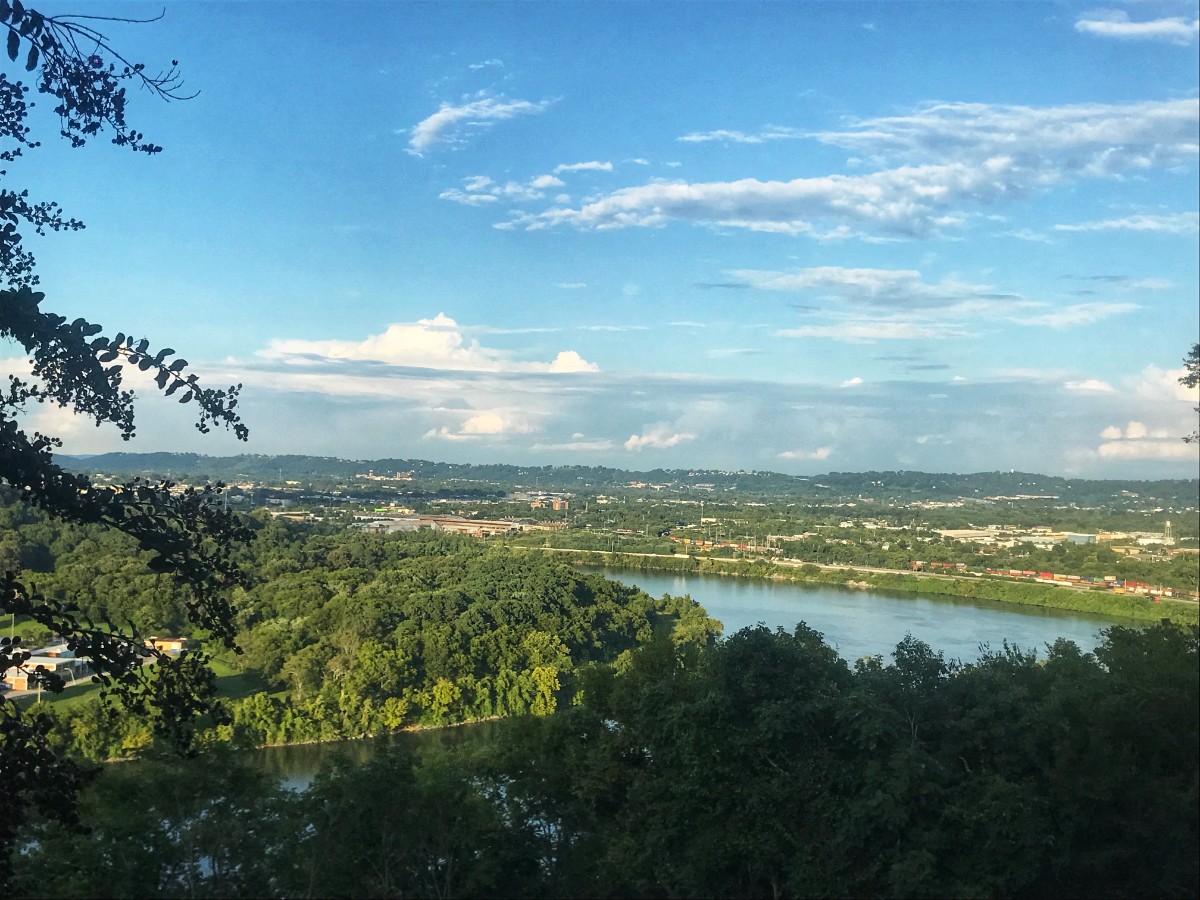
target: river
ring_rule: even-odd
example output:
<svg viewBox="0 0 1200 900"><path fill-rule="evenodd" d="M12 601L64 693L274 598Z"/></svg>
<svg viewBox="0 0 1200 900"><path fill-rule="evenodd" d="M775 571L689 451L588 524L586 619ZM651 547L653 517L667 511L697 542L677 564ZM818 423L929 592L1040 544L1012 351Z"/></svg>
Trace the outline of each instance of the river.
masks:
<svg viewBox="0 0 1200 900"><path fill-rule="evenodd" d="M689 595L725 626L725 635L758 623L792 630L801 620L824 635L825 641L850 662L864 655L888 655L908 633L943 652L948 660L977 661L984 646L999 650L1004 642L1045 655L1045 645L1061 637L1074 641L1082 650L1092 651L1098 643L1100 630L1110 625L1132 623L1105 616L982 600L850 589L838 586L714 576L601 569L607 577L636 586L653 596Z"/></svg>

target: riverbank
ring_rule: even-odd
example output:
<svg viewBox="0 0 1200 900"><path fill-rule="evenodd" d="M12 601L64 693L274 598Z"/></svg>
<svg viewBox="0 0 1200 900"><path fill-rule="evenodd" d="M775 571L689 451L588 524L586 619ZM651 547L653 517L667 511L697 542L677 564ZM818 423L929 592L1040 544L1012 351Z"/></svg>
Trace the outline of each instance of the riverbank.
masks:
<svg viewBox="0 0 1200 900"><path fill-rule="evenodd" d="M547 550L565 556L573 564L591 566L597 565L634 571L656 571L832 585L861 590L879 590L984 600L1076 612L1097 613L1138 622L1154 622L1167 619L1176 624L1193 625L1200 623L1200 605L1187 601L1154 602L1142 595L1119 595L1103 589L1085 590L982 576L969 577L807 563L795 560L723 559L706 557L560 549Z"/></svg>

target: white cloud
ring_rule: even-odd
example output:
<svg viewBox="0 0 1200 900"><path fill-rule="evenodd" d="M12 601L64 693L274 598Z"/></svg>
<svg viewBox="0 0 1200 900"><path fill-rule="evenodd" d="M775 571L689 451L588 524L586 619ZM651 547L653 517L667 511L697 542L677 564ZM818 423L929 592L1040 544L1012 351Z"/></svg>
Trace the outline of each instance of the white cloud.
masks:
<svg viewBox="0 0 1200 900"><path fill-rule="evenodd" d="M769 126L762 131L755 133L746 133L741 131L720 129L706 132L694 132L681 136L677 140L683 142L697 143L708 142L720 142L758 144L778 140L790 140L803 138L808 136L803 132L793 128Z"/></svg>
<svg viewBox="0 0 1200 900"><path fill-rule="evenodd" d="M569 164L562 164L555 166L553 172L556 174L567 172L590 171L602 171L609 172L613 170L613 163L606 161L587 161Z"/></svg>
<svg viewBox="0 0 1200 900"><path fill-rule="evenodd" d="M927 104L909 115L862 120L841 131L811 132L807 138L847 149L878 167L878 171L852 175L835 174L769 182L753 178L712 182L660 181L618 189L575 207L559 206L513 218L509 226L534 229L568 226L586 230L665 226L673 221L829 238L861 235L923 237L965 225L964 207L1003 203L1079 179L1107 177L1196 162L1200 104L1195 98L1122 104L1076 104L1048 108L964 103Z"/></svg>
<svg viewBox="0 0 1200 900"><path fill-rule="evenodd" d="M830 325L806 326L776 331L775 336L789 338L824 338L853 343L872 342L878 340L923 339L948 339L965 337L966 333L960 328L941 325L925 325L915 322L893 321L870 321L862 320Z"/></svg>
<svg viewBox="0 0 1200 900"><path fill-rule="evenodd" d="M1144 368L1133 382L1133 389L1136 395L1147 400L1154 401L1170 400L1175 401L1185 401L1194 406L1200 403L1200 385L1189 388L1181 384L1180 379L1187 373L1183 366L1175 369L1165 369L1152 365Z"/></svg>
<svg viewBox="0 0 1200 900"><path fill-rule="evenodd" d="M1065 232L1096 232L1119 231L1147 232L1180 235L1190 235L1200 231L1200 212L1182 212L1171 214L1139 214L1121 218L1095 221L1073 224L1055 224L1055 230Z"/></svg>
<svg viewBox="0 0 1200 900"><path fill-rule="evenodd" d="M794 450L784 451L777 454L777 458L789 460L824 460L830 457L833 448L827 447L821 447L811 451L799 450Z"/></svg>
<svg viewBox="0 0 1200 900"><path fill-rule="evenodd" d="M402 366L445 370L491 372L544 372L548 373L593 372L599 370L573 350L560 351L550 363L514 361L503 352L484 347L474 340L468 340L458 322L442 313L431 319L421 319L413 323L392 323L384 332L361 341L329 340L272 340L258 356L300 367L321 365L343 360L369 361Z"/></svg>
<svg viewBox="0 0 1200 900"><path fill-rule="evenodd" d="M562 186L564 182L552 175L540 175L524 183L511 181L501 184L486 176L476 175L463 179L464 190L452 189L445 190L439 195L439 199L450 200L464 205L479 206L497 203L500 199L511 201L527 201L544 198L544 189Z"/></svg>
<svg viewBox="0 0 1200 900"><path fill-rule="evenodd" d="M1127 14L1120 10L1104 10L1090 13L1075 22L1075 31L1102 37L1129 40L1144 40L1165 41L1179 45L1186 45L1195 41L1200 30L1200 20L1180 17L1169 17L1138 22L1130 21Z"/></svg>
<svg viewBox="0 0 1200 900"><path fill-rule="evenodd" d="M842 382L840 386L843 387L850 387L859 385L863 383L863 378L856 376Z"/></svg>
<svg viewBox="0 0 1200 900"><path fill-rule="evenodd" d="M1001 236L1005 236L1029 242L1053 244L1054 240L1042 233L1026 228L1021 228L999 233Z"/></svg>
<svg viewBox="0 0 1200 900"><path fill-rule="evenodd" d="M1119 439L1123 436L1123 432L1119 427L1113 426L1107 426L1099 435L1106 440L1115 440Z"/></svg>
<svg viewBox="0 0 1200 900"><path fill-rule="evenodd" d="M1196 459L1198 451L1194 444L1188 444L1179 439L1172 440L1136 440L1112 441L1101 444L1097 451L1101 458L1116 460L1183 460Z"/></svg>
<svg viewBox="0 0 1200 900"><path fill-rule="evenodd" d="M813 133L819 141L863 153L886 164L905 163L915 164L994 161L1003 185L1027 190L1074 173L1089 175L1113 174L1126 169L1194 161L1197 153L1196 125L1200 118L1200 102L1195 97L1170 100L1107 104L1090 103L1043 107L956 102L925 104L911 114L857 121L849 131Z"/></svg>
<svg viewBox="0 0 1200 900"><path fill-rule="evenodd" d="M647 429L641 434L633 434L622 444L627 451L639 452L644 449L667 449L695 439L695 435L688 433L673 433L667 425L657 425Z"/></svg>
<svg viewBox="0 0 1200 900"><path fill-rule="evenodd" d="M546 371L557 373L592 372L600 371L598 366L585 360L574 350L559 352Z"/></svg>
<svg viewBox="0 0 1200 900"><path fill-rule="evenodd" d="M552 101L509 100L484 96L480 98L466 101L459 105L443 102L435 113L418 123L410 131L408 152L418 157L440 145L460 143L464 130L490 127L497 122L507 120L517 116L537 114L549 106Z"/></svg>
<svg viewBox="0 0 1200 900"><path fill-rule="evenodd" d="M1136 303L1091 302L1071 305L1043 313L1013 317L1013 321L1023 324L1061 329L1090 325L1112 316L1130 312L1140 308Z"/></svg>
<svg viewBox="0 0 1200 900"><path fill-rule="evenodd" d="M1067 390L1080 391L1086 391L1108 393L1115 393L1115 389L1109 383L1096 379L1084 379L1086 380L1071 381L1065 382L1064 386Z"/></svg>
<svg viewBox="0 0 1200 900"><path fill-rule="evenodd" d="M536 443L532 445L532 449L538 451L592 452L604 452L614 449L616 445L614 441L607 439L584 439L580 436L569 441L557 443Z"/></svg>
<svg viewBox="0 0 1200 900"><path fill-rule="evenodd" d="M587 283L581 282L560 282L556 284L557 288L565 290L579 290L587 287Z"/></svg>
<svg viewBox="0 0 1200 900"><path fill-rule="evenodd" d="M479 63L469 64L468 68L472 70L477 70L492 67L504 67L503 61L497 58L492 58Z"/></svg>
<svg viewBox="0 0 1200 900"><path fill-rule="evenodd" d="M495 413L483 413L468 418L464 423L461 430L465 434L493 435L516 431L520 433L526 433L532 429L524 423L516 424L502 416Z"/></svg>

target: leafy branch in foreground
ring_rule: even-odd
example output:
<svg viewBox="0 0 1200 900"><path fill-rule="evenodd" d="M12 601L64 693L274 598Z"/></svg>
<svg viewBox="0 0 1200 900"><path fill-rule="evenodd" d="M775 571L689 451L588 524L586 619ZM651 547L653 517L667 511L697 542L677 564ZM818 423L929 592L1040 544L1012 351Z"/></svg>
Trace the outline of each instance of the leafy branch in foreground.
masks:
<svg viewBox="0 0 1200 900"><path fill-rule="evenodd" d="M159 390L199 410L195 427L203 434L219 423L244 441L249 434L236 409L241 385L221 389L205 388L172 349L151 350L150 340L120 333L108 338L100 326L80 317L72 321L43 309L32 253L23 245L23 226L38 234L83 228L82 222L65 217L56 202L30 201L27 191L4 188L0 194L0 340L15 340L29 357L29 376L9 375L7 388L0 388L0 484L8 484L20 499L67 523L105 526L127 534L148 557L150 571L171 575L181 588L190 622L233 648L234 623L227 591L245 579L234 558L237 547L249 539L249 529L220 502L222 484L181 490L169 482L131 481L120 486L100 485L55 465L52 454L62 440L22 428L22 418L32 404L52 404L91 419L98 426L112 424L126 441L134 436L134 396L122 379L133 367L150 376ZM134 21L85 16L46 17L14 0L0 0L0 40L5 40L8 59L33 74L35 93L53 98L60 136L77 149L107 129L115 145L152 155L162 151L126 120L127 85L135 85L164 100L186 99L176 64L154 76L116 52L94 23ZM146 645L138 635L111 622L91 622L70 602L49 601L18 571L0 572L0 614L20 617L63 639L66 650L88 661L105 698L150 718L157 732L187 750L197 719L214 710L214 679L204 654L186 653L176 659ZM11 878L11 857L22 827L35 808L70 822L85 773L53 751L48 716L27 711L10 696L0 698L0 893ZM29 125L31 87L0 74L0 163L11 165L38 144ZM23 671L32 685L53 693L64 689L63 679L38 662L16 636L0 640L0 675Z"/></svg>

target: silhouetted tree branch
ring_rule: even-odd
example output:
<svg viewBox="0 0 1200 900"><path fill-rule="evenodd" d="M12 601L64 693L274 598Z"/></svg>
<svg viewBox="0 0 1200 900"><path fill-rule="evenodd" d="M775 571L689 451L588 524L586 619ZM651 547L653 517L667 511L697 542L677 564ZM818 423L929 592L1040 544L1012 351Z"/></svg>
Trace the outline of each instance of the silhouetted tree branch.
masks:
<svg viewBox="0 0 1200 900"><path fill-rule="evenodd" d="M227 589L245 580L233 554L250 535L248 528L219 504L221 485L182 489L171 483L134 480L120 486L103 486L58 467L51 456L60 439L22 428L21 417L34 404L50 403L116 428L124 440L134 436L134 396L122 379L131 366L152 376L159 391L197 409L196 429L205 434L217 423L245 441L249 434L236 409L241 385L220 389L204 387L171 348L153 349L149 340L120 332L108 338L101 327L81 318L72 321L42 308L34 257L22 241L24 227L38 234L82 229L83 223L65 216L56 202L30 200L27 191L2 188L0 198L0 337L18 342L31 363L29 377L9 376L7 389L0 389L0 482L9 484L21 499L66 522L104 525L129 535L149 556L151 570L169 574L185 587L190 621L233 647L234 624ZM155 76L115 51L97 23L137 21L93 16L46 17L14 0L0 0L0 39L5 39L8 59L33 75L33 88L0 73L0 164L13 165L25 151L39 147L28 123L32 93L53 98L61 136L77 149L106 130L115 144L151 155L161 150L126 120L127 86L133 84L164 100L186 99L176 61ZM62 637L77 656L89 658L104 699L119 699L126 709L149 715L159 733L186 749L197 718L213 711L214 679L203 654L194 653L175 659L144 645L140 637L111 623L86 620L71 603L47 600L18 572L0 572L0 614L24 617ZM57 757L49 744L49 720L0 695L0 891L11 874L9 859L21 827L35 807L70 821L84 773L71 762ZM30 654L19 638L0 640L0 675L22 668L44 691L62 691L62 678L42 670L29 671Z"/></svg>

